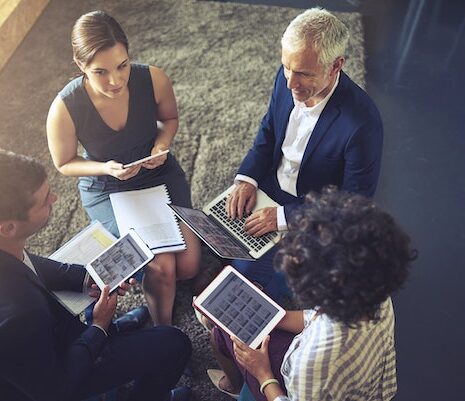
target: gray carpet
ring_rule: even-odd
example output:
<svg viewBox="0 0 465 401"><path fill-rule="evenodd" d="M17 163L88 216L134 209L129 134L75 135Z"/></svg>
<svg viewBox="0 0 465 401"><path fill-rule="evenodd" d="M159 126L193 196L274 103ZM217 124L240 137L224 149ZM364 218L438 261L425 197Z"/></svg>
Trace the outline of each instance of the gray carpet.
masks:
<svg viewBox="0 0 465 401"><path fill-rule="evenodd" d="M287 8L184 0L133 0L117 1L105 0L89 1L52 0L10 61L0 74L0 122L0 147L35 156L47 166L52 185L60 196L48 227L30 240L29 250L45 255L49 254L86 225L88 220L80 205L75 179L60 176L53 167L48 152L45 133L45 120L50 103L74 72L69 35L74 20L83 13L96 9L104 9L120 21L129 38L131 59L162 67L172 79L178 101L180 125L173 149L185 170L191 183L194 206L201 206L230 184L236 169L255 135L258 124L266 109L275 74L280 62L280 37L288 22L301 11ZM174 322L189 334L194 346L192 369L194 374L192 378L184 378L183 382L192 386L197 400L229 400L208 383L205 369L214 365L205 333L194 318L189 306L191 291L188 282L179 286ZM360 14L338 13L347 24L352 34L345 71L360 85L364 85L363 31ZM142 301L140 290L136 289L134 295L127 297L121 307L123 311ZM203 266L210 270L217 268L217 261L204 249Z"/></svg>

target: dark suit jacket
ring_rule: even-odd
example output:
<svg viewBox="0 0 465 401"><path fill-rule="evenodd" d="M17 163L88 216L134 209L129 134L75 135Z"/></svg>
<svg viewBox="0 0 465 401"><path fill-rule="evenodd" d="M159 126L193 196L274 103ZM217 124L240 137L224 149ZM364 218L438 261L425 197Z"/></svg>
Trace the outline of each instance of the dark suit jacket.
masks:
<svg viewBox="0 0 465 401"><path fill-rule="evenodd" d="M38 273L38 277L24 264L7 253L0 251L0 399L10 401L30 400L45 401L63 401L73 400L80 383L96 359L107 339L102 331L95 327L87 327L60 305L47 290L68 290L81 291L85 270L82 266L63 264L33 255L30 257Z"/></svg>
<svg viewBox="0 0 465 401"><path fill-rule="evenodd" d="M303 201L305 194L311 191L319 191L324 185L333 184L344 190L370 196L374 195L379 175L383 140L383 129L378 110L368 95L342 71L338 85L321 114L311 136L304 154L297 179L297 198L281 190L276 177L276 173L283 155L281 147L284 140L290 114L294 106L291 92L287 87L282 66L278 72L268 110L261 123L254 144L242 162L238 172L255 179L259 183L259 187L284 207L286 218L289 218L289 212Z"/></svg>

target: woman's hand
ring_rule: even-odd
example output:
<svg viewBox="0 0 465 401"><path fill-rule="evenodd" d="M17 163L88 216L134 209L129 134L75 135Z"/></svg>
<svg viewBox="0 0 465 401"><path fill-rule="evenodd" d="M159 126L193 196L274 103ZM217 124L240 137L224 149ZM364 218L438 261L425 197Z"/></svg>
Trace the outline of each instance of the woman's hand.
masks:
<svg viewBox="0 0 465 401"><path fill-rule="evenodd" d="M142 164L143 167L149 169L154 169L164 164L167 159L167 154L163 154ZM155 155L169 148L163 145L156 145L152 148L151 155Z"/></svg>
<svg viewBox="0 0 465 401"><path fill-rule="evenodd" d="M240 341L237 337L231 336L234 346L234 353L238 363L242 366L261 383L267 379L274 377L271 368L268 352L268 346L270 338L268 335L263 341L260 349L256 350L249 347L244 343Z"/></svg>
<svg viewBox="0 0 465 401"><path fill-rule="evenodd" d="M123 168L123 164L117 162L113 160L104 163L104 170L106 175L109 175L123 181L131 178L138 174L141 168L141 165L139 165L127 168Z"/></svg>

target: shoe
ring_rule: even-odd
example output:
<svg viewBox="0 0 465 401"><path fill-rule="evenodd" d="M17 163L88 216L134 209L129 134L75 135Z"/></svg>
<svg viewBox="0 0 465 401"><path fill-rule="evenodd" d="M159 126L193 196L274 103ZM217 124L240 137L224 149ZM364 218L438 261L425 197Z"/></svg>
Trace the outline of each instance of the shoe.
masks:
<svg viewBox="0 0 465 401"><path fill-rule="evenodd" d="M147 306L144 305L136 308L130 311L118 318L113 322L116 332L124 332L136 330L143 327L147 321L150 315Z"/></svg>
<svg viewBox="0 0 465 401"><path fill-rule="evenodd" d="M182 386L174 388L170 392L170 394L167 400L168 401L186 401L190 400L191 394L191 389L187 386Z"/></svg>
<svg viewBox="0 0 465 401"><path fill-rule="evenodd" d="M239 393L235 394L235 393L228 392L227 390L221 388L219 384L222 378L225 377L225 373L221 370L215 369L209 369L208 368L207 373L211 381L215 386L218 390L226 394L235 399L239 399Z"/></svg>

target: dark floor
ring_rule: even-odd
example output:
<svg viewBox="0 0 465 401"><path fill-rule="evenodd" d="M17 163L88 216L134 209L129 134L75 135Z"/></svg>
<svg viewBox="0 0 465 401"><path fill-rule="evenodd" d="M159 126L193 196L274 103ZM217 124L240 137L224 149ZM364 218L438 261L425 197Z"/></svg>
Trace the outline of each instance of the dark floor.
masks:
<svg viewBox="0 0 465 401"><path fill-rule="evenodd" d="M237 2L286 6L303 8L320 5L334 11L359 11L364 17L366 43L367 89L380 109L385 124L385 141L382 171L376 199L399 220L410 234L420 254L407 287L396 297L398 369L399 390L396 401L452 401L465 399L465 261L463 254L465 246L465 117L464 105L465 79L462 72L465 62L465 0L324 0L318 1L244 0Z"/></svg>

